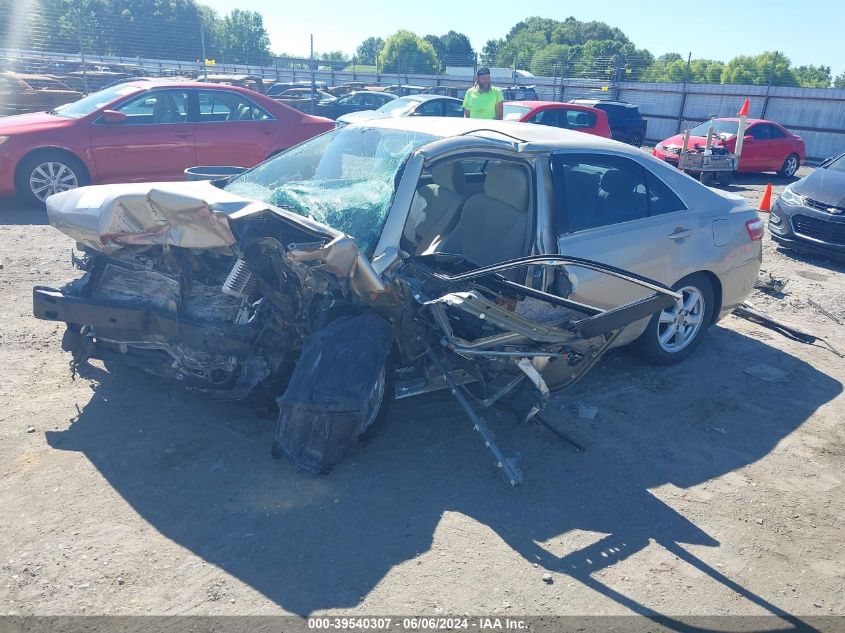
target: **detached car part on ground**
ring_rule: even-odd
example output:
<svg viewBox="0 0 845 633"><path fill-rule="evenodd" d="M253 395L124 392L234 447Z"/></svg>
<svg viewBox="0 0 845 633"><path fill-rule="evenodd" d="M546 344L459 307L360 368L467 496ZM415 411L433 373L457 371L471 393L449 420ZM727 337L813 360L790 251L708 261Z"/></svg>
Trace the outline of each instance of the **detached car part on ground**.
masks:
<svg viewBox="0 0 845 633"><path fill-rule="evenodd" d="M372 434L383 420L389 400L447 388L454 394L512 485L523 478L515 459L503 455L477 410L501 404L523 422L541 411L550 393L579 380L632 324L684 309L688 288L675 291L656 281L599 262L542 252L534 238L518 257L502 246L474 261L470 244L450 252L450 237L421 251L415 246L427 214L417 209L418 187L430 165L456 154L517 156L524 153L511 141L459 134L437 136L421 131L438 127L415 119L407 123L388 122L339 129L305 143L234 179L224 190L208 182L114 185L76 189L48 199L50 223L75 239L82 254L73 260L85 275L61 289L34 288L34 314L39 318L68 323L63 344L77 366L91 358L136 367L226 399L276 399L280 413L273 450L309 472L324 472L348 455L359 439ZM615 306L592 306L571 297L576 268L638 289ZM500 134L532 127L520 124L500 124ZM468 131L477 131L468 120L443 119ZM488 210L508 213L491 197ZM489 175L489 192L502 183ZM472 215L468 200L460 221ZM540 218L528 225L541 231Z"/></svg>

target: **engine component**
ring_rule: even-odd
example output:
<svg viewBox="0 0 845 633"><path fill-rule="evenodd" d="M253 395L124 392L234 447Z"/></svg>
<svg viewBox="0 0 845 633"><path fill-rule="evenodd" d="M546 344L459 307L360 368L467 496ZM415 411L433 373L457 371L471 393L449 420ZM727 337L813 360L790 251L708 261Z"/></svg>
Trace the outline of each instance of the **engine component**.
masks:
<svg viewBox="0 0 845 633"><path fill-rule="evenodd" d="M253 271L247 262L239 257L226 279L222 287L222 292L233 297L241 299L247 298L256 289L256 282Z"/></svg>

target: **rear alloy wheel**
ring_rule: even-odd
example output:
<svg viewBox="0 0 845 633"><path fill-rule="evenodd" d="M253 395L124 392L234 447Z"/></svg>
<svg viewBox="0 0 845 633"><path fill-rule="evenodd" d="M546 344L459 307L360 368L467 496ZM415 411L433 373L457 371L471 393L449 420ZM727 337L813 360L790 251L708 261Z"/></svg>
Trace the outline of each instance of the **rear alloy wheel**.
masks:
<svg viewBox="0 0 845 633"><path fill-rule="evenodd" d="M674 305L653 316L645 330L636 343L640 353L646 360L659 365L670 365L681 361L693 352L698 346L712 321L714 307L714 293L711 282L704 274L696 273L681 280L672 288L683 296Z"/></svg>
<svg viewBox="0 0 845 633"><path fill-rule="evenodd" d="M778 172L779 177L790 178L794 176L798 169L799 165L799 159L797 155L791 154L786 158L782 167Z"/></svg>
<svg viewBox="0 0 845 633"><path fill-rule="evenodd" d="M57 153L40 153L24 159L17 170L18 176L17 186L20 194L35 203L43 206L47 198L51 195L73 189L88 184L87 172L82 164L74 157Z"/></svg>
<svg viewBox="0 0 845 633"><path fill-rule="evenodd" d="M629 136L628 143L636 147L642 146L643 142L643 137L641 133L637 132L632 132Z"/></svg>

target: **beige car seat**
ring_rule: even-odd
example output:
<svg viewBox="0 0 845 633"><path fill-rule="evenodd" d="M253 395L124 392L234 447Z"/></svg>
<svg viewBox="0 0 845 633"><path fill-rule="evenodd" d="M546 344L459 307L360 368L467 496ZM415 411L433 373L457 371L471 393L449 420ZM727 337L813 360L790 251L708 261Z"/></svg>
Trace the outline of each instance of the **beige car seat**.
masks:
<svg viewBox="0 0 845 633"><path fill-rule="evenodd" d="M419 188L418 193L425 202L425 218L416 228L416 243L418 252L424 252L446 235L450 233L459 220L462 207L467 198L466 191L466 181L461 163L456 162L438 164L432 168L432 175L433 183Z"/></svg>
<svg viewBox="0 0 845 633"><path fill-rule="evenodd" d="M525 168L512 164L498 164L489 168L486 175L483 192L475 194L467 199L456 227L437 247L437 251L460 254L482 266L517 258L527 254L531 222L528 173Z"/></svg>

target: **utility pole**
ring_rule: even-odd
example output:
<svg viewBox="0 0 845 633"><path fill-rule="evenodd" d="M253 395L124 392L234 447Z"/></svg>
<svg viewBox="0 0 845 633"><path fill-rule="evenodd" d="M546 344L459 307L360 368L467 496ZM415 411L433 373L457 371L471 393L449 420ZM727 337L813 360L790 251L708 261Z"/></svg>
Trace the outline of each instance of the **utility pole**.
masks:
<svg viewBox="0 0 845 633"><path fill-rule="evenodd" d="M206 63L207 57L205 45L204 32L204 26L202 18L202 15L200 15L199 24L200 22L201 49L202 47L202 62L203 78L207 83L207 70Z"/></svg>
<svg viewBox="0 0 845 633"><path fill-rule="evenodd" d="M765 119L771 89L774 79L775 72L779 51L775 51L770 69L768 74L766 91L762 108L761 118Z"/></svg>
<svg viewBox="0 0 845 633"><path fill-rule="evenodd" d="M684 79L683 87L680 106L678 117L677 133L681 132L683 126L685 105L687 94L687 86L690 76L691 52L689 52Z"/></svg>

